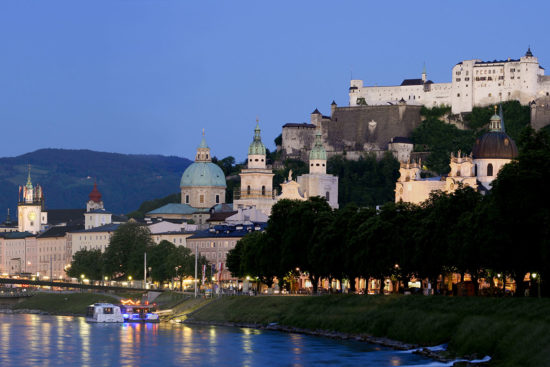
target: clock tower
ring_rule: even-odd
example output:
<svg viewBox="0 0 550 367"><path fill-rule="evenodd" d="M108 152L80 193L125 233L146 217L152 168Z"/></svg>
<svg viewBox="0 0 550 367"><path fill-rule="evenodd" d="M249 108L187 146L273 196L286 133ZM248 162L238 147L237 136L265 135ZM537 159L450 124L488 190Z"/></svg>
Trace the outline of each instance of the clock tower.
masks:
<svg viewBox="0 0 550 367"><path fill-rule="evenodd" d="M19 186L18 209L18 231L22 233L26 231L35 234L41 231L41 225L47 223L47 213L43 211L44 200L41 186L37 185L33 186L32 184L30 172L30 165L28 175L26 186Z"/></svg>

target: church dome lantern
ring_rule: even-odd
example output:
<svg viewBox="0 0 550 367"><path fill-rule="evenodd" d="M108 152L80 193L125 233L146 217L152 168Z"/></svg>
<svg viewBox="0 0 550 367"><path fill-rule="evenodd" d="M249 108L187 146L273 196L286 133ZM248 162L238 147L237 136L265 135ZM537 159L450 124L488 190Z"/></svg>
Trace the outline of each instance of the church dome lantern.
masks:
<svg viewBox="0 0 550 367"><path fill-rule="evenodd" d="M182 175L180 183L180 187L226 187L226 183L225 176L221 168L216 164L212 162L210 151L205 139L203 130L202 139L196 153L195 162L188 166Z"/></svg>
<svg viewBox="0 0 550 367"><path fill-rule="evenodd" d="M252 142L249 147L248 155L266 155L266 148L264 144L262 143L261 138L260 132L261 132L259 125L259 121L257 119L257 123L254 132L254 137Z"/></svg>

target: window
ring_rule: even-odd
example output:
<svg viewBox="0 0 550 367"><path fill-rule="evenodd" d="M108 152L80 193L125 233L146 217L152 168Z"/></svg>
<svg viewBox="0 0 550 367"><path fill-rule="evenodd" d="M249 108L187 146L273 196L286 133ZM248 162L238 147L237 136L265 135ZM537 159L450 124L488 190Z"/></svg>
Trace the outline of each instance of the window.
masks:
<svg viewBox="0 0 550 367"><path fill-rule="evenodd" d="M262 186L262 196L265 196L266 191L265 186Z"/></svg>
<svg viewBox="0 0 550 367"><path fill-rule="evenodd" d="M329 201L330 199L330 194L328 190L325 195L326 200Z"/></svg>
<svg viewBox="0 0 550 367"><path fill-rule="evenodd" d="M493 166L492 164L488 164L487 169L487 176L493 176Z"/></svg>
<svg viewBox="0 0 550 367"><path fill-rule="evenodd" d="M216 203L218 204L220 201L220 196L218 195L216 195Z"/></svg>
<svg viewBox="0 0 550 367"><path fill-rule="evenodd" d="M248 185L247 188L247 195L250 195L251 191L250 185Z"/></svg>
<svg viewBox="0 0 550 367"><path fill-rule="evenodd" d="M185 203L188 204L189 204L189 195L186 195L185 198Z"/></svg>
<svg viewBox="0 0 550 367"><path fill-rule="evenodd" d="M460 97L460 93L457 93L457 97Z"/></svg>
<svg viewBox="0 0 550 367"><path fill-rule="evenodd" d="M461 81L461 78L456 78L456 81L459 82Z"/></svg>
<svg viewBox="0 0 550 367"><path fill-rule="evenodd" d="M199 200L200 203L204 203L204 195L200 195Z"/></svg>

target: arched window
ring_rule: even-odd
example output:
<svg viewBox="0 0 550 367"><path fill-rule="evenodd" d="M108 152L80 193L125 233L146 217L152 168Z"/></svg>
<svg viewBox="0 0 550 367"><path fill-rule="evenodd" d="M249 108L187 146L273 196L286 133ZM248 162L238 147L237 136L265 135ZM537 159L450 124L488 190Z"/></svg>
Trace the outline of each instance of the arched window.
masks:
<svg viewBox="0 0 550 367"><path fill-rule="evenodd" d="M487 176L493 176L493 166L490 162L487 167Z"/></svg>
<svg viewBox="0 0 550 367"><path fill-rule="evenodd" d="M262 186L262 190L261 193L262 191L262 196L265 196L265 192L266 192L265 186Z"/></svg>
<svg viewBox="0 0 550 367"><path fill-rule="evenodd" d="M474 166L474 176L477 176L478 174L478 167L476 163Z"/></svg>
<svg viewBox="0 0 550 367"><path fill-rule="evenodd" d="M247 195L250 195L251 191L251 189L249 185L247 187Z"/></svg>
<svg viewBox="0 0 550 367"><path fill-rule="evenodd" d="M325 195L326 200L329 201L330 201L330 194L328 190Z"/></svg>
<svg viewBox="0 0 550 367"><path fill-rule="evenodd" d="M190 201L189 196L190 195L186 195L185 198L185 203L188 204L189 204L189 199Z"/></svg>
<svg viewBox="0 0 550 367"><path fill-rule="evenodd" d="M218 195L216 195L216 203L218 204L220 201L220 196Z"/></svg>

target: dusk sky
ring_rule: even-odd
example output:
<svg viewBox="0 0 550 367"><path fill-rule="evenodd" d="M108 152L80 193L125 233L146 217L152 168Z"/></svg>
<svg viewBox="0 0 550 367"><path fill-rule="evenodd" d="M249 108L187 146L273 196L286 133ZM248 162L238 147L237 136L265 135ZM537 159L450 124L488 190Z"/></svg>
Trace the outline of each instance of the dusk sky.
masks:
<svg viewBox="0 0 550 367"><path fill-rule="evenodd" d="M435 82L450 82L452 66L461 60L477 58L484 60L520 58L529 46L543 67L550 68L549 16L550 1L275 1L173 1L153 0L97 1L44 1L1 1L0 6L0 117L3 138L0 147L0 157L13 156L43 148L89 149L110 152L171 155L193 158L203 127L212 153L220 158L231 155L242 161L252 139L256 116L260 119L263 140L269 149L274 149L273 141L287 122L309 122L309 114L316 108L328 115L333 98L341 106L348 104L349 78L363 79L367 85L396 85L406 78L419 78L425 61L429 78Z"/></svg>

